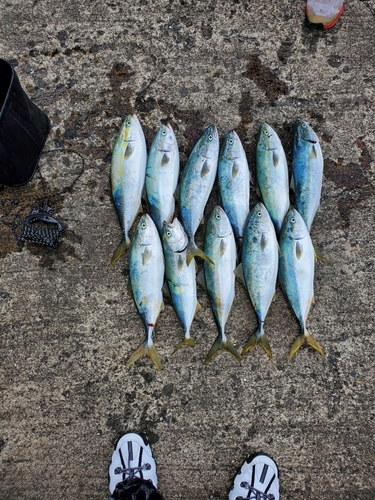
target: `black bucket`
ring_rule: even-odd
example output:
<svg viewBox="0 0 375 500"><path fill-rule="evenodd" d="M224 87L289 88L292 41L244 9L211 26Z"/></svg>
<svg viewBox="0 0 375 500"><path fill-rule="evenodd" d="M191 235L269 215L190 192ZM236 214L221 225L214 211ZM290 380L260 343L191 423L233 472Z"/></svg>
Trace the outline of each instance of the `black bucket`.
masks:
<svg viewBox="0 0 375 500"><path fill-rule="evenodd" d="M33 176L37 167L38 161L50 129L50 121L46 114L39 109L26 95L11 64L4 59L0 59L0 183L9 186L19 186L28 182Z"/></svg>

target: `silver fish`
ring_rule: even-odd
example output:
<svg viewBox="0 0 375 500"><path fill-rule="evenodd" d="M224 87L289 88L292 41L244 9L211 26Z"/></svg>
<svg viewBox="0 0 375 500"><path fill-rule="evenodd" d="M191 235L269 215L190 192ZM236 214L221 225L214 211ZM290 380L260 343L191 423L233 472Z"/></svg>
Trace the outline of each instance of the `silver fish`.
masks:
<svg viewBox="0 0 375 500"><path fill-rule="evenodd" d="M231 131L225 137L223 146L220 151L218 167L218 183L220 196L222 205L231 223L235 237L241 243L247 217L249 213L250 193L250 173L245 151L239 138L235 131Z"/></svg>
<svg viewBox="0 0 375 500"><path fill-rule="evenodd" d="M217 171L219 147L219 140L217 130L215 126L209 126L197 142L189 157L181 176L180 189L180 210L182 222L189 239L187 254L188 265L194 256L198 256L210 262L210 260L196 244L194 239L196 231L203 217L205 207L213 187Z"/></svg>
<svg viewBox="0 0 375 500"><path fill-rule="evenodd" d="M110 173L110 180L112 195L119 221L124 233L124 237L114 254L111 263L112 266L125 252L130 247L131 241L129 236L129 232L137 215L141 209L141 201L145 180L147 156L147 149L144 134L139 121L136 115L129 116L125 118L113 148Z"/></svg>
<svg viewBox="0 0 375 500"><path fill-rule="evenodd" d="M130 251L130 283L135 303L140 314L145 327L146 339L130 358L125 367L129 368L136 360L145 355L150 356L159 371L161 368L161 364L159 356L153 343L152 336L158 316L164 305L162 291L164 280L164 260L162 246L156 226L149 215L146 214L141 217L134 236Z"/></svg>
<svg viewBox="0 0 375 500"><path fill-rule="evenodd" d="M268 124L264 123L259 128L256 150L256 162L257 182L263 202L267 209L275 226L276 234L280 233L284 218L290 206L289 195L289 191L288 168L285 153L280 140L275 132Z"/></svg>
<svg viewBox="0 0 375 500"><path fill-rule="evenodd" d="M165 125L163 124L159 129L150 148L146 168L146 191L150 214L156 225L161 236L163 229L163 221L171 222L175 211L175 200L174 196L178 182L179 170L179 151L176 137L170 124Z"/></svg>
<svg viewBox="0 0 375 500"><path fill-rule="evenodd" d="M206 366L216 354L222 349L228 351L241 365L241 358L232 343L227 337L225 333L225 325L233 303L235 295L235 276L234 272L236 267L236 244L232 228L228 218L224 211L220 206L216 206L213 210L207 224L204 249L205 253L209 256L213 263L206 261L204 263L204 272L205 284L213 312L219 331L219 335L210 350L205 360Z"/></svg>
<svg viewBox="0 0 375 500"><path fill-rule="evenodd" d="M188 241L188 238L179 220L175 218L172 223L164 222L163 233L163 244L165 260L165 269L166 279L176 313L179 320L184 330L184 339L177 346L173 352L175 352L184 345L194 347L195 343L190 334L191 325L196 313L201 307L197 300L196 279L196 271L194 260L191 265L187 265L186 257Z"/></svg>
<svg viewBox="0 0 375 500"><path fill-rule="evenodd" d="M275 295L276 283L278 271L279 248L275 231L274 226L268 212L262 203L258 203L250 213L246 223L243 242L242 253L242 266L244 281L256 314L258 322L258 329L249 339L242 352L243 356L253 347L257 344L261 345L271 360L272 358L271 349L267 338L264 332L264 322L270 306Z"/></svg>
<svg viewBox="0 0 375 500"><path fill-rule="evenodd" d="M303 344L307 344L324 356L323 350L319 344L307 330L306 322L311 306L314 301L314 269L315 255L309 232L303 219L296 209L291 209L286 216L280 236L280 247L279 274L282 287L295 314L300 324L301 331L290 351L290 360Z"/></svg>

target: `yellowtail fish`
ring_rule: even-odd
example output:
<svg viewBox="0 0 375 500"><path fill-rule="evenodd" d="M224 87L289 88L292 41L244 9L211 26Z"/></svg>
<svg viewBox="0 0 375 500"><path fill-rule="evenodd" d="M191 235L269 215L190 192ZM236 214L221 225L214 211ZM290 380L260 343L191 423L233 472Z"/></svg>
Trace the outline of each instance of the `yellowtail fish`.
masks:
<svg viewBox="0 0 375 500"><path fill-rule="evenodd" d="M314 269L315 255L309 232L303 219L296 209L291 209L286 216L280 236L280 247L279 274L282 287L295 314L300 324L301 331L290 351L290 360L301 346L305 344L310 346L324 356L322 348L308 331L306 325L307 319L311 306L314 301Z"/></svg>
<svg viewBox="0 0 375 500"><path fill-rule="evenodd" d="M276 229L276 234L280 233L284 218L290 207L289 192L288 168L284 150L280 140L275 131L267 124L264 123L259 128L256 150L256 166L257 182L263 202L268 211Z"/></svg>
<svg viewBox="0 0 375 500"><path fill-rule="evenodd" d="M249 213L250 193L250 173L245 152L240 139L235 131L231 131L226 136L220 151L218 166L218 183L221 202L233 228L234 234L240 246L242 241L244 229L247 217Z"/></svg>
<svg viewBox="0 0 375 500"><path fill-rule="evenodd" d="M163 221L171 222L175 211L175 200L174 196L178 182L179 170L179 151L176 137L170 124L165 125L163 124L159 129L150 148L146 168L146 191L150 214L156 225L161 236L163 229Z"/></svg>
<svg viewBox="0 0 375 500"><path fill-rule="evenodd" d="M172 223L164 222L163 233L163 244L165 260L165 274L168 287L177 316L184 330L184 339L177 346L173 352L175 352L184 345L194 347L195 343L190 334L191 325L196 313L200 309L200 305L197 300L196 279L196 269L194 259L190 266L187 263L186 255L187 251L188 238L179 220L175 218Z"/></svg>
<svg viewBox="0 0 375 500"><path fill-rule="evenodd" d="M197 246L195 242L195 234L200 223L203 218L205 207L213 187L217 171L219 148L219 140L217 130L215 126L209 126L197 142L189 157L182 174L180 185L180 211L182 222L189 239L187 251L187 261L189 265L193 257L198 256L205 260L211 262L209 257L200 249Z"/></svg>
<svg viewBox="0 0 375 500"><path fill-rule="evenodd" d="M258 328L255 333L251 335L242 352L243 356L253 347L257 344L261 345L268 356L272 360L272 355L270 346L264 330L264 322L270 306L275 295L276 283L278 271L279 248L275 231L274 226L268 212L262 203L258 203L250 213L245 226L242 253L242 266L244 281L256 314L258 322Z"/></svg>
<svg viewBox="0 0 375 500"><path fill-rule="evenodd" d="M129 232L134 222L137 215L141 210L141 201L145 180L147 156L147 151L145 139L143 131L139 121L136 115L130 115L125 118L113 148L110 173L110 180L112 195L118 218L124 234L123 239L114 254L111 263L112 266L125 252L130 246L131 242Z"/></svg>
<svg viewBox="0 0 375 500"><path fill-rule="evenodd" d="M228 218L224 211L220 206L216 206L213 210L207 224L206 230L204 250L206 254L213 263L204 260L204 272L205 284L213 312L219 331L219 335L214 343L207 356L204 363L207 365L216 354L221 350L227 350L241 365L241 358L231 341L227 337L225 333L225 325L234 301L235 293L235 276L234 272L236 267L236 244L232 228Z"/></svg>
<svg viewBox="0 0 375 500"><path fill-rule="evenodd" d="M164 307L162 291L164 280L164 260L162 246L159 234L153 221L149 215L145 214L141 218L138 224L133 240L130 251L130 283L135 303L140 314L145 327L146 339L130 358L125 367L129 368L136 360L145 355L149 356L160 371L161 365L160 359L152 340L152 335L160 312Z"/></svg>

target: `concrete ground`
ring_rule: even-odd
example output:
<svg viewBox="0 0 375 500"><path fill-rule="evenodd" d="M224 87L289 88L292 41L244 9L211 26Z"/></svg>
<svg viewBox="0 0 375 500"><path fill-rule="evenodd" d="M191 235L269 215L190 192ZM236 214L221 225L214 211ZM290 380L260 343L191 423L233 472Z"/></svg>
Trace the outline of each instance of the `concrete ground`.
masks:
<svg viewBox="0 0 375 500"><path fill-rule="evenodd" d="M11 61L28 96L50 116L53 126L40 162L40 174L22 188L4 188L0 193L0 396L0 500L83 499L107 499L107 469L114 442L125 430L136 429L148 434L157 463L160 489L166 500L226 499L235 473L249 453L262 450L273 456L280 467L281 499L375 499L374 354L374 206L375 202L374 63L374 2L347 0L342 20L332 30L321 32L304 28L304 0L253 1L237 0L146 0L108 1L6 0L0 10L0 56ZM309 318L309 329L325 350L325 358L310 349L301 349L290 362L287 355L300 329L279 287L265 324L275 359L270 361L259 347L244 357L242 367L226 353L221 353L205 368L202 363L218 332L204 289L198 289L202 307L191 329L197 345L195 350L184 348L170 355L183 334L169 300L159 318L154 338L164 366L160 374L146 357L125 371L125 363L144 337L143 325L128 290L128 255L109 268L111 256L121 239L121 232L108 190L110 158L115 136L126 114L136 112L144 128L148 147L162 121L169 121L177 134L183 167L195 141L208 124L216 124L221 138L234 127L244 143L253 176L255 137L260 122L269 122L281 138L290 161L292 125L297 116L309 122L321 138L325 168L321 206L312 227L312 238L328 259L328 265L316 264L314 305ZM55 253L34 244L16 245L22 219L46 195L66 229ZM227 334L240 350L257 323L245 288L236 284L237 299L227 325ZM208 215L219 199L215 188L206 209ZM197 239L202 242L205 226L200 227ZM251 205L257 200L253 190Z"/></svg>

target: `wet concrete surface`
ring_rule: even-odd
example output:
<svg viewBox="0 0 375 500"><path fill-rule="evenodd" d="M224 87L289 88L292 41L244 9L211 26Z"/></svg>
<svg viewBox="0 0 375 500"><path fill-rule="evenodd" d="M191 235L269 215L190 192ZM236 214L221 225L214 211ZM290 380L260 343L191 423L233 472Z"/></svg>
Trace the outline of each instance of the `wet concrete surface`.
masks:
<svg viewBox="0 0 375 500"><path fill-rule="evenodd" d="M276 2L207 0L102 2L6 1L1 8L0 56L13 62L26 93L49 115L53 125L36 177L23 188L4 188L0 194L0 395L0 499L5 500L62 498L107 499L107 467L115 440L129 428L147 432L157 461L160 490L166 499L226 499L236 470L249 454L261 450L272 455L280 467L281 499L375 499L374 447L374 228L374 3L350 0L338 25L327 32L311 31L303 26L304 1L282 0ZM298 325L279 287L265 324L275 359L270 362L259 347L244 357L242 367L226 353L221 353L205 368L202 363L218 332L204 289L198 288L202 307L192 326L196 349L184 348L170 355L183 333L168 298L157 324L154 339L164 367L160 374L146 357L125 371L125 363L144 337L142 323L128 290L128 256L109 268L110 259L122 236L108 190L110 158L115 136L127 113L137 113L144 129L148 147L161 122L169 121L176 132L183 166L196 140L208 124L216 123L221 139L233 127L241 136L254 177L255 136L260 123L266 121L278 132L290 161L292 125L297 116L309 122L321 138L325 167L321 206L312 227L312 238L328 259L328 265L316 264L315 303L309 318L309 328L326 353L324 359L310 349L301 349L290 362L288 353L298 333ZM30 243L19 246L16 239L22 219L44 196L48 195L56 217L67 226L55 253ZM244 287L238 282L235 301L226 331L239 350L256 327L256 319ZM207 216L218 201L216 187L206 208ZM198 230L197 241L203 242L204 225ZM251 206L258 199L252 189Z"/></svg>

